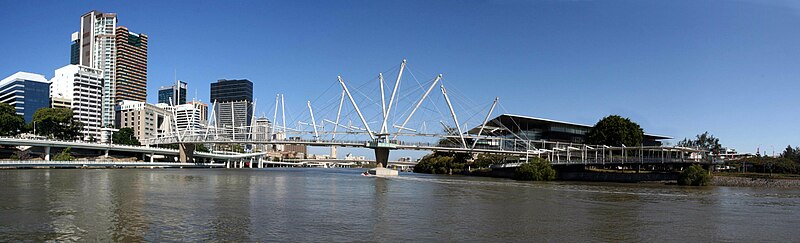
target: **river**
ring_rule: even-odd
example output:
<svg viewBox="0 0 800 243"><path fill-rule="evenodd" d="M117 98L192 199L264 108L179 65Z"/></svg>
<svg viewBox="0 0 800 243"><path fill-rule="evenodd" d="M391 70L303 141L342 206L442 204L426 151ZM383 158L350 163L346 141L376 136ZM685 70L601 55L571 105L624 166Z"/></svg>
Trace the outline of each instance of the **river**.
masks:
<svg viewBox="0 0 800 243"><path fill-rule="evenodd" d="M487 242L528 241L628 241L668 242L687 241L796 242L800 237L800 191L785 189L730 187L707 187L699 188L654 184L591 183L571 182L520 182L504 179L402 173L396 178L362 177L357 169L322 169L270 168L266 169L66 169L0 170L0 242L24 240L43 241L280 241L304 242L313 241L479 241Z"/></svg>

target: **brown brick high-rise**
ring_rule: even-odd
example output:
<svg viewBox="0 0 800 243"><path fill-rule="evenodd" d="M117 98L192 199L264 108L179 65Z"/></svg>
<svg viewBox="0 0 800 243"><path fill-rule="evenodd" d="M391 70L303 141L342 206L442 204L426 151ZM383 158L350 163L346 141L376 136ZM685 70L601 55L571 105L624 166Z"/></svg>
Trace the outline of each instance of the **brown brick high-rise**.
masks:
<svg viewBox="0 0 800 243"><path fill-rule="evenodd" d="M128 100L146 102L147 64L147 44L148 36L144 34L138 34L131 32L124 26L118 26L115 32L117 53L116 56L116 66L115 103L119 103L122 100Z"/></svg>

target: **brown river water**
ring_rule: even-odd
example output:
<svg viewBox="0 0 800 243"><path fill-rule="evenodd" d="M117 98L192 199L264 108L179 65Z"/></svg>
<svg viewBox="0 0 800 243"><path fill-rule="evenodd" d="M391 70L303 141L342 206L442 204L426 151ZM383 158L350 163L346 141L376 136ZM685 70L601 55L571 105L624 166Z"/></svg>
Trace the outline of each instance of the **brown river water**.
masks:
<svg viewBox="0 0 800 243"><path fill-rule="evenodd" d="M322 169L270 168L266 169L68 169L0 170L0 242L17 241L245 241L338 242L342 241L489 242L545 241L706 242L710 241L757 242L769 241L800 242L800 191L793 189L730 187L682 187L673 185L565 182L520 182L504 179L402 173L399 178L362 177L359 169Z"/></svg>

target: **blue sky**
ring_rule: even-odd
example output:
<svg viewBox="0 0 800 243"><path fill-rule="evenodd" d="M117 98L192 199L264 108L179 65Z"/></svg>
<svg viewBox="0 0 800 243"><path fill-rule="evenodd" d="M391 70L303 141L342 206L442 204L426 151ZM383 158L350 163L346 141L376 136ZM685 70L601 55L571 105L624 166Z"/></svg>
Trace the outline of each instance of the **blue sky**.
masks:
<svg viewBox="0 0 800 243"><path fill-rule="evenodd" d="M275 93L285 93L288 111L305 112L305 100L313 100L324 94L337 98L329 89L339 75L366 82L378 72L390 69L406 57L410 68L430 80L437 72L445 75L446 84L478 104L488 105L495 96L500 96L502 108L494 113L513 113L590 124L607 115L616 113L638 122L648 132L682 138L708 131L720 138L722 143L748 153L760 146L763 151L778 153L789 144L800 145L800 34L800 3L787 1L494 1L200 1L0 1L3 16L0 28L5 37L0 39L0 76L6 76L18 71L41 73L50 79L54 69L69 63L69 35L79 28L79 16L92 9L118 13L119 24L149 37L148 101L156 101L157 87L172 82L176 73L179 79L189 81L190 95L207 101L210 83L221 78L246 78L255 82L259 113L271 113Z"/></svg>

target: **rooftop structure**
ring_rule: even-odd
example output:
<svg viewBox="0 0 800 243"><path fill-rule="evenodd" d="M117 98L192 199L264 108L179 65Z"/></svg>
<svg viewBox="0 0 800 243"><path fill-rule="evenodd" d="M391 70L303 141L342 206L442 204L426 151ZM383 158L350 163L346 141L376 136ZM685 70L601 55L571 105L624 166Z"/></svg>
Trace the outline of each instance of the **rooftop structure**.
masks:
<svg viewBox="0 0 800 243"><path fill-rule="evenodd" d="M503 114L492 119L487 122L482 134L502 137L507 138L517 138L529 140L544 140L556 142L577 143L585 143L586 135L593 126L584 124L556 120L527 116L508 114ZM660 140L671 139L673 137L644 133L643 142L643 146L659 146L662 144ZM477 134L481 127L479 126L467 131L471 134Z"/></svg>

